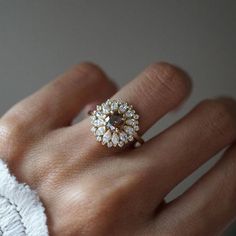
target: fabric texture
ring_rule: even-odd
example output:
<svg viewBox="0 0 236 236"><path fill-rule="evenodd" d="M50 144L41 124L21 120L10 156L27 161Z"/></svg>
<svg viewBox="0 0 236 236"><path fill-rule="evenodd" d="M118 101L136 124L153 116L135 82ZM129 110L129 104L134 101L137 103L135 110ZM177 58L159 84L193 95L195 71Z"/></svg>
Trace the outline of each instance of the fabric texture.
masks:
<svg viewBox="0 0 236 236"><path fill-rule="evenodd" d="M48 231L46 223L46 217L44 208L37 195L35 191L32 191L28 185L18 183L15 177L10 174L6 164L0 159L0 236L48 236Z"/></svg>

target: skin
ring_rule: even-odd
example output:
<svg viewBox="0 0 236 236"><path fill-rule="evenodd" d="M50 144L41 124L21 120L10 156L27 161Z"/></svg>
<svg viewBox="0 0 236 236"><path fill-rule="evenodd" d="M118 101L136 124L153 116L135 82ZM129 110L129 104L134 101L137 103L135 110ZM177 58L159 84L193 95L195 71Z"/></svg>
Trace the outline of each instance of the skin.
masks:
<svg viewBox="0 0 236 236"><path fill-rule="evenodd" d="M80 112L86 112L102 101L110 97L119 98L133 105L140 115L140 135L144 134L153 124L170 111L177 108L188 96L191 90L191 83L187 74L180 69L167 63L156 63L150 66L136 78L119 91L100 68L90 63L83 63L74 67L43 88L14 106L0 120L0 154L7 163L12 172L20 181L28 184L37 191L46 209L50 235L63 236L117 236L144 236L148 235L180 236L219 235L236 216L236 146L233 144L236 138L236 102L230 98L221 98L205 100L199 104L187 115L167 129L136 149L129 147L127 149L107 148L98 143L90 131L91 127L88 116L77 124L71 123ZM163 201L164 197L181 181L218 152L228 148L218 163L186 192L175 200L169 203Z"/></svg>

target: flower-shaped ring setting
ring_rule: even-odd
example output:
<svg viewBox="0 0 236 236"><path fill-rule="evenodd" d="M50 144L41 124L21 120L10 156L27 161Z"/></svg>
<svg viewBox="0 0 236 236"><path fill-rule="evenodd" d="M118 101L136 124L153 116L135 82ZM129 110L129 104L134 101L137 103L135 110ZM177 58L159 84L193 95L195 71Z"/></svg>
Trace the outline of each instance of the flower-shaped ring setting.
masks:
<svg viewBox="0 0 236 236"><path fill-rule="evenodd" d="M133 106L128 104L128 103L116 100L109 100L97 106L95 110L89 113L91 117L91 122L92 126L91 130L95 136L97 141L108 147L122 147L126 144L130 142L136 141L136 143L143 144L143 140L139 137L137 133L139 130L139 116L133 108Z"/></svg>

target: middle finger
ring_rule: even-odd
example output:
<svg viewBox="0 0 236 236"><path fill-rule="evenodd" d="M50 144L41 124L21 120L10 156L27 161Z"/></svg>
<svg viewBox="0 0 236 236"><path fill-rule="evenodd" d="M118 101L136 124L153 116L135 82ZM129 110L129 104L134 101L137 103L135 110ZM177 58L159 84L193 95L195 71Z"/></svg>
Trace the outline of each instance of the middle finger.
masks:
<svg viewBox="0 0 236 236"><path fill-rule="evenodd" d="M213 100L207 100L201 103L191 112L185 117L174 125L161 134L155 137L143 146L139 151L140 159L145 155L153 167L153 172L158 173L154 175L161 181L158 185L158 189L154 190L160 196L155 196L161 199L176 185L201 165L218 152L232 143L233 143L236 138L236 103L233 99L227 98L221 98Z"/></svg>

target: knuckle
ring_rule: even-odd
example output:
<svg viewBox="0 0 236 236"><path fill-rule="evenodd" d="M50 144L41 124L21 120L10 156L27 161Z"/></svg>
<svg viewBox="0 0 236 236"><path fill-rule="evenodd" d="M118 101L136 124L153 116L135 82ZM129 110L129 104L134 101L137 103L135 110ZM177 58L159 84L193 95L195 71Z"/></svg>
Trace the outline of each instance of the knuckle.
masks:
<svg viewBox="0 0 236 236"><path fill-rule="evenodd" d="M23 160L23 156L26 150L30 149L35 141L39 139L42 135L42 133L39 133L40 127L41 126L35 125L35 119L32 119L32 111L29 103L25 101L18 103L11 108L0 120L0 155L9 162L17 161L19 164Z"/></svg>
<svg viewBox="0 0 236 236"><path fill-rule="evenodd" d="M12 119L7 119L1 120L0 125L0 150L2 157L8 159L9 162L13 157L17 157L20 153L22 148L24 148L19 145L20 142L23 142L24 134L24 125L18 121L14 118L10 118Z"/></svg>
<svg viewBox="0 0 236 236"><path fill-rule="evenodd" d="M76 203L80 210L80 214L84 217L81 218L79 233L83 234L85 229L91 235L109 235L110 229L115 226L115 218L118 216L122 216L125 212L121 213L121 211L125 210L124 202L127 192L130 187L130 179L122 180L118 183L115 183L109 179L100 177L95 179L85 179L86 184L84 186L83 180L77 188L81 194L80 194L79 198L72 199L66 196L63 198L67 200L64 207L71 209ZM108 212L110 212L109 217L107 215Z"/></svg>
<svg viewBox="0 0 236 236"><path fill-rule="evenodd" d="M213 117L218 118L219 118L227 123L235 123L235 117L236 119L235 113L236 103L229 103L229 100L224 99L220 99L210 100L210 99L202 102L202 105L203 109L206 109L208 113L213 115Z"/></svg>
<svg viewBox="0 0 236 236"><path fill-rule="evenodd" d="M163 84L163 88L170 92L173 95L175 95L179 97L184 97L188 94L190 93L191 87L191 81L188 75L183 71L177 67L168 63L164 62L158 62L160 63L155 63L149 66L145 72L146 75L148 79L153 81L154 84L158 81L162 86Z"/></svg>
<svg viewBox="0 0 236 236"><path fill-rule="evenodd" d="M102 69L97 65L93 63L89 62L85 62L78 64L71 67L70 72L74 73L79 76L83 75L83 76L87 75L91 75L95 76L99 78L104 76L104 73Z"/></svg>
<svg viewBox="0 0 236 236"><path fill-rule="evenodd" d="M85 81L89 83L103 83L107 81L106 79L107 77L104 71L98 66L92 63L88 62L84 62L73 66L62 75L60 76L52 82L52 86L58 91L64 90L65 86L76 86L76 87L81 85L81 81Z"/></svg>
<svg viewBox="0 0 236 236"><path fill-rule="evenodd" d="M0 122L0 135L1 139L10 139L19 138L22 133L25 126L24 123L20 122L16 116L12 116L5 119Z"/></svg>
<svg viewBox="0 0 236 236"><path fill-rule="evenodd" d="M200 109L204 110L204 112L206 112L208 116L209 123L215 131L217 131L219 134L224 135L229 133L234 135L235 137L236 135L236 103L233 99L229 98L222 98L218 99L207 99L200 103Z"/></svg>

